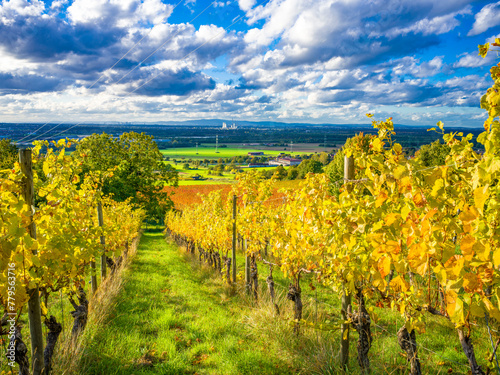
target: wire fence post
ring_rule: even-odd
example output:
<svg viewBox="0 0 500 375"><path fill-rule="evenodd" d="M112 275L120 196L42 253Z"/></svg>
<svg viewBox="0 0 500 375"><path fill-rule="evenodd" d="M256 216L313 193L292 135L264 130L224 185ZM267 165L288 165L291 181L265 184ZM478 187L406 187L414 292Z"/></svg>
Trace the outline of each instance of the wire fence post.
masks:
<svg viewBox="0 0 500 375"><path fill-rule="evenodd" d="M342 292L341 305L341 315L343 322L341 325L341 347L340 351L341 367L344 371L347 367L349 358L349 324L345 322L348 320L347 312L351 304L351 297L346 288L345 284L343 284ZM344 156L344 178L345 182L347 182L354 179L354 158L350 157ZM350 192L351 187L348 184L347 188Z"/></svg>
<svg viewBox="0 0 500 375"><path fill-rule="evenodd" d="M247 254L247 239L242 237L241 238L241 244L245 257L245 291L250 294L251 289L250 280L251 280L250 259ZM248 202L244 202L244 206L246 209L246 203Z"/></svg>
<svg viewBox="0 0 500 375"><path fill-rule="evenodd" d="M38 286L28 291L30 297L28 303L28 313L32 354L32 365L33 375L41 375L43 368L43 353L44 349L41 316L40 295ZM36 227L33 219L34 209L34 190L32 164L32 153L30 149L19 150L19 161L21 169L24 175L22 182L23 186L23 194L26 204L31 207L30 222L28 228L31 237L36 240ZM33 254L36 255L37 251L33 249Z"/></svg>
<svg viewBox="0 0 500 375"><path fill-rule="evenodd" d="M96 294L95 293L97 290L97 284L96 269L96 265L95 261L91 261L90 263L91 271L91 286L92 294Z"/></svg>
<svg viewBox="0 0 500 375"><path fill-rule="evenodd" d="M236 253L237 241L236 224L237 196L233 194L233 212L232 216L233 220L232 233L232 269L233 283L236 283L236 275L237 271L236 262Z"/></svg>
<svg viewBox="0 0 500 375"><path fill-rule="evenodd" d="M243 248L245 255L245 289L247 293L250 293L251 289L251 265L250 258L247 254L247 238L243 239Z"/></svg>
<svg viewBox="0 0 500 375"><path fill-rule="evenodd" d="M106 277L106 264L105 243L105 238L102 234L100 237L100 241L103 248L103 251L101 257L101 283ZM99 225L102 229L103 225L104 227L103 218L102 203L99 201L97 206L98 220Z"/></svg>

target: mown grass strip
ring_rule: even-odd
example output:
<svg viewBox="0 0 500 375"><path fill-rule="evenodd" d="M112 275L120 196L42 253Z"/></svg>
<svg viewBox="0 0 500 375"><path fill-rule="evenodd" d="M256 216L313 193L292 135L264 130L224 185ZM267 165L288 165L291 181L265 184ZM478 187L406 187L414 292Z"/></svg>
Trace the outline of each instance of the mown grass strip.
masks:
<svg viewBox="0 0 500 375"><path fill-rule="evenodd" d="M241 316L245 313L237 298L233 299L228 288L213 279L208 271L194 270L175 245L168 244L161 233L145 233L139 246L137 257L125 275L123 289L107 322L84 352L81 362L81 374L135 374L285 374L294 373L288 362L275 353L269 352L269 346L262 340L255 340L248 327L241 322Z"/></svg>

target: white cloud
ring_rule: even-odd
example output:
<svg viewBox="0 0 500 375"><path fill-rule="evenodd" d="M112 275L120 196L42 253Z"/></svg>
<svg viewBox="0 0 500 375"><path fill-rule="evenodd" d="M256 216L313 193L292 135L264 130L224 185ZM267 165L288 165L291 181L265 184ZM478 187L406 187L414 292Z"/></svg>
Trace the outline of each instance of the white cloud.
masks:
<svg viewBox="0 0 500 375"><path fill-rule="evenodd" d="M83 0L75 0L67 10L69 17L73 23L80 23L87 24L91 23L109 26L112 25L120 27L129 27L138 23L146 21L155 24L166 20L171 13L173 6L164 4L159 0Z"/></svg>
<svg viewBox="0 0 500 375"><path fill-rule="evenodd" d="M475 21L471 30L469 31L468 36L472 36L480 34L491 28L500 24L500 2L498 2L493 4L489 4L483 7L480 12L475 15Z"/></svg>
<svg viewBox="0 0 500 375"><path fill-rule="evenodd" d="M386 35L392 38L402 35L405 35L411 32L424 35L430 35L434 34L438 35L446 33L454 29L460 25L460 22L456 18L458 15L471 14L471 7L468 6L457 12L456 12L442 16L438 16L431 19L427 18L421 19L407 27L399 28L395 28L389 31Z"/></svg>
<svg viewBox="0 0 500 375"><path fill-rule="evenodd" d="M0 23L7 25L13 24L14 20L20 17L34 17L41 16L45 9L45 5L43 1L38 0L34 0L30 2L26 0L11 0L9 1L3 1L0 7Z"/></svg>
<svg viewBox="0 0 500 375"><path fill-rule="evenodd" d="M480 57L476 54L466 54L460 58L458 62L457 62L452 66L455 68L474 68L489 65L491 65L492 61L493 61L492 54L490 54L485 58Z"/></svg>
<svg viewBox="0 0 500 375"><path fill-rule="evenodd" d="M56 9L56 10L62 7L67 4L69 0L56 0L54 1L53 1L50 7L52 9Z"/></svg>
<svg viewBox="0 0 500 375"><path fill-rule="evenodd" d="M0 60L0 72L5 72L21 74L28 74L37 70L40 64L32 62L25 59L19 59L9 54L5 49L0 47L0 56L3 56Z"/></svg>
<svg viewBox="0 0 500 375"><path fill-rule="evenodd" d="M256 2L256 0L238 0L238 3L241 10L246 11L250 10L255 4Z"/></svg>
<svg viewBox="0 0 500 375"><path fill-rule="evenodd" d="M224 31L226 24L161 23L173 10L161 0L74 0L64 17L65 0L54 0L50 9L46 9L41 1L12 0L0 2L0 22L5 19L14 26L2 32L12 41L0 40L0 79L2 120L14 115L49 120L74 117L79 119L139 121L226 116L239 118L295 120L299 118L327 122L365 122L364 113L377 111L382 114L393 115L387 107L403 108L397 121L426 122L434 118L426 110L444 105L477 108L479 95L487 85L484 68L471 70L474 75L460 78L464 70L457 70L458 77L445 80L444 75L454 68L474 68L490 64L494 54L483 60L472 54L461 54L451 68L441 56L422 54L448 37L435 37L455 30L472 8L467 0L291 0L270 0L257 5L258 0L238 0L238 5L246 14L249 30ZM38 80L40 91L48 85L50 92L23 95L8 86L7 81L33 84ZM236 9L225 0L218 0L209 12L227 21ZM106 70L143 36L147 36L123 61L111 70ZM29 38L38 26L47 27L49 38ZM116 83L126 72L158 48L155 54L120 82ZM141 94L119 98L150 79ZM207 6L198 1L188 0L189 10L198 11ZM104 78L91 90L83 89L104 73ZM59 79L51 89L52 77ZM481 24L479 13L475 23Z"/></svg>
<svg viewBox="0 0 500 375"><path fill-rule="evenodd" d="M415 58L406 58L402 60L411 60L410 66L406 66L403 68L401 73L411 74L413 76L422 78L435 76L436 74L440 73L443 67L443 56L435 56L432 60L424 62L419 65Z"/></svg>

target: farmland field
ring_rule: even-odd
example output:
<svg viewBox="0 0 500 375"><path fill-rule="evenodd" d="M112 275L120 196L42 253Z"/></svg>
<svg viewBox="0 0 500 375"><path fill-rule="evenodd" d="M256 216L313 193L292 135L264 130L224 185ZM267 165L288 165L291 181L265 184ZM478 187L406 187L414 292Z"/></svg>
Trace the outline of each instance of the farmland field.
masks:
<svg viewBox="0 0 500 375"><path fill-rule="evenodd" d="M263 151L266 156L277 156L281 153L290 153L290 147L279 147L251 146L245 145L229 147L219 147L216 153L214 144L200 146L198 148L198 154L196 147L173 148L169 149L162 149L161 153L165 156L178 159L186 158L197 159L202 159L206 158L210 159L219 158L225 158L237 156L246 156L250 152L256 152ZM324 148L318 147L318 144L293 144L293 154L307 154L324 151Z"/></svg>
<svg viewBox="0 0 500 375"><path fill-rule="evenodd" d="M201 202L201 197L204 196L213 191L222 190L224 200L231 193L232 185L225 183L215 182L207 184L207 181L198 181L201 182L205 182L205 184L200 184L195 186L191 185L182 185L177 188L170 187L166 187L165 190L173 194L171 197L174 204L177 209L182 209L193 204L197 204ZM278 190L285 189L294 189L298 187L301 181L299 180L286 180L276 182L275 190L271 199L283 196Z"/></svg>
<svg viewBox="0 0 500 375"><path fill-rule="evenodd" d="M223 176L219 176L214 174L209 174L209 169L204 167L193 167L189 169L184 169L180 163L175 164L173 165L170 163L179 173L179 186L192 185L222 184L231 184L236 182L236 174L229 172L223 172ZM266 170L275 170L277 166L272 166L268 167L264 167L254 168L242 167L242 171L246 172L250 170L256 170L261 171ZM204 179L198 180L192 179L195 175L199 175ZM285 167L286 170L289 167Z"/></svg>

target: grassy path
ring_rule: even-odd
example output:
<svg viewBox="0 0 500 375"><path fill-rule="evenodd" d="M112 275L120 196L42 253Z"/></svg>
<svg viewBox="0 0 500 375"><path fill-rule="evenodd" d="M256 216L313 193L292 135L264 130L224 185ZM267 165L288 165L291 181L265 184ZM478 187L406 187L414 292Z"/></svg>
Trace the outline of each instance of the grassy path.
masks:
<svg viewBox="0 0 500 375"><path fill-rule="evenodd" d="M285 374L295 373L284 360L260 339L251 337L241 319L245 312L235 299L231 298L226 288L213 280L208 273L193 268L189 261L178 251L177 247L166 242L161 233L144 233L137 254L130 268L125 274L124 286L106 325L97 335L82 357L81 372L88 375L105 375L178 374Z"/></svg>

